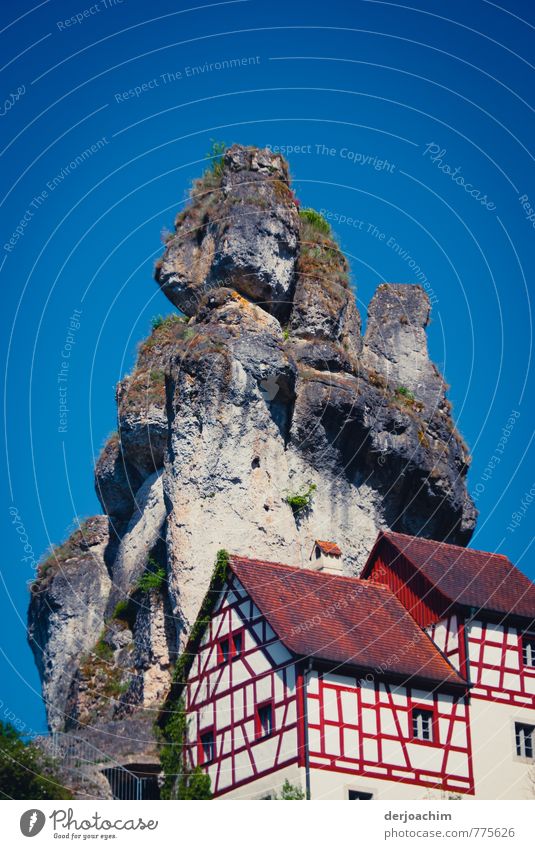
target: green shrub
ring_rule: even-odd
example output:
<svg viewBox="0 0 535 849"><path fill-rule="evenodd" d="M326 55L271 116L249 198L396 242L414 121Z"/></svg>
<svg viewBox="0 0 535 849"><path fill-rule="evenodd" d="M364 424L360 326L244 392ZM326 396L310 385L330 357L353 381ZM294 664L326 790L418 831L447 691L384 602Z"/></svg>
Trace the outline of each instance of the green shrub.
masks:
<svg viewBox="0 0 535 849"><path fill-rule="evenodd" d="M113 650L111 646L104 640L104 631L100 637L95 646L93 652L97 657L105 661L111 661L113 658Z"/></svg>
<svg viewBox="0 0 535 849"><path fill-rule="evenodd" d="M198 766L195 769L182 775L178 786L177 799L182 800L211 800L213 796L211 789L211 780L209 775L203 772L202 767Z"/></svg>
<svg viewBox="0 0 535 849"><path fill-rule="evenodd" d="M308 222L310 224L317 230L326 236L331 236L331 229L329 224L323 216L315 210L311 208L303 208L299 213L301 219Z"/></svg>
<svg viewBox="0 0 535 849"><path fill-rule="evenodd" d="M166 577L166 571L153 557L149 556L147 569L138 582L136 588L144 592L148 592L152 590L159 590L165 581Z"/></svg>
<svg viewBox="0 0 535 849"><path fill-rule="evenodd" d="M152 317L151 322L151 326L153 331L155 330L163 324L164 320L163 316L159 315L157 315Z"/></svg>
<svg viewBox="0 0 535 849"><path fill-rule="evenodd" d="M212 173L217 177L221 177L223 170L223 156L227 146L225 142L211 139L211 150L206 154L206 158L211 160L211 167Z"/></svg>
<svg viewBox="0 0 535 849"><path fill-rule="evenodd" d="M112 614L112 619L121 621L126 623L131 631L134 628L137 612L137 606L130 597L118 602Z"/></svg>
<svg viewBox="0 0 535 849"><path fill-rule="evenodd" d="M112 616L113 619L122 619L124 620L129 608L129 600L122 600L117 603Z"/></svg>
<svg viewBox="0 0 535 849"><path fill-rule="evenodd" d="M305 800L305 795L300 786L291 784L287 778L284 783L281 791L280 800Z"/></svg>
<svg viewBox="0 0 535 849"><path fill-rule="evenodd" d="M304 486L299 490L300 491L287 493L284 500L292 508L294 515L310 507L313 495L317 488L316 484L311 483Z"/></svg>
<svg viewBox="0 0 535 849"><path fill-rule="evenodd" d="M416 400L414 394L405 386L401 385L396 388L395 393L397 395L412 401Z"/></svg>
<svg viewBox="0 0 535 849"><path fill-rule="evenodd" d="M19 732L12 725L0 721L0 800L14 799L19 800L65 800L72 799L72 794L62 785L57 773L57 764L43 753L35 744L24 742Z"/></svg>

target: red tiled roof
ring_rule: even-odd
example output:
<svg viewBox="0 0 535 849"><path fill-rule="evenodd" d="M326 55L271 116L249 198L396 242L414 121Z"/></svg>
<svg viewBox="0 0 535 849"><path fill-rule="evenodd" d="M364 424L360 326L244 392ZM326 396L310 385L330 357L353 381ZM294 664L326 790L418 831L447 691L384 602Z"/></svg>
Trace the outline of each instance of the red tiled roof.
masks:
<svg viewBox="0 0 535 849"><path fill-rule="evenodd" d="M315 544L319 547L324 554L340 556L342 555L342 551L336 543L332 542L319 540L315 540Z"/></svg>
<svg viewBox="0 0 535 849"><path fill-rule="evenodd" d="M297 655L365 668L435 681L463 684L463 680L419 627L387 586L341 576L335 576L280 564L231 556L230 567L283 643Z"/></svg>
<svg viewBox="0 0 535 849"><path fill-rule="evenodd" d="M436 586L443 595L451 601L467 606L503 613L511 613L535 619L535 585L503 555L486 552L392 532L385 532L379 535L378 543L383 536ZM373 552L362 574L367 575Z"/></svg>

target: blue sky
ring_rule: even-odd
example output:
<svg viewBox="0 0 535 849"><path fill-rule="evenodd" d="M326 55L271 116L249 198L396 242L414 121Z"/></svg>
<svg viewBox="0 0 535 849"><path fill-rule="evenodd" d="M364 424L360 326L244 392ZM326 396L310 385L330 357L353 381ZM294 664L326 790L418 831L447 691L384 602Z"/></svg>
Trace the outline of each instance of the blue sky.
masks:
<svg viewBox="0 0 535 849"><path fill-rule="evenodd" d="M304 205L325 210L348 257L362 315L379 282L417 282L414 266L421 268L434 298L429 351L448 381L456 420L474 455L469 482L481 514L473 546L503 552L533 577L531 490L534 485L531 285L533 272L535 184L530 142L533 135L533 68L530 50L535 17L530 3L509 0L506 9L485 0L400 4L370 0L322 3L249 0L193 6L171 0L52 1L2 3L0 28L2 42L1 173L2 239L1 250L5 428L3 463L5 491L1 608L2 612L0 718L13 717L27 730L45 727L39 684L24 632L32 559L63 538L74 519L100 512L93 488L93 462L105 438L115 427L114 384L134 363L137 342L148 333L151 316L172 311L152 279L152 265L162 250L160 235L183 204L191 179L200 173L211 139L294 148L288 157L296 191ZM67 431L59 433L58 376L70 318L78 310L80 325L69 345ZM23 551L22 532L33 554Z"/></svg>

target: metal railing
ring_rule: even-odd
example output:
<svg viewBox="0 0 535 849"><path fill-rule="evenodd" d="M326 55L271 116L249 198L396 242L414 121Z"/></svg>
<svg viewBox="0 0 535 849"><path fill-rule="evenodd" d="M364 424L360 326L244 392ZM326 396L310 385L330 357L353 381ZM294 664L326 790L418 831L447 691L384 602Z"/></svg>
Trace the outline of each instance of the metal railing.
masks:
<svg viewBox="0 0 535 849"><path fill-rule="evenodd" d="M117 761L84 738L65 732L53 732L48 735L40 735L34 740L48 756L58 762L60 769L68 774L85 789L95 785L95 773L100 773L108 780L114 799L127 800L140 800L154 797L156 782L155 776L139 776Z"/></svg>

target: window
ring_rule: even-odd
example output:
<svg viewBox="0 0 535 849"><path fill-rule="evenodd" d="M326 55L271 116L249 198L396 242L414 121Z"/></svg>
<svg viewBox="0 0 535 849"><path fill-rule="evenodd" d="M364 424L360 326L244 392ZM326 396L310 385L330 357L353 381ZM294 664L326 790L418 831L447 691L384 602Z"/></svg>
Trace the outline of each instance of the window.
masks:
<svg viewBox="0 0 535 849"><path fill-rule="evenodd" d="M413 738L432 742L433 739L433 712L425 709L413 708L412 713L412 720Z"/></svg>
<svg viewBox="0 0 535 849"><path fill-rule="evenodd" d="M242 654L243 642L243 633L239 632L234 635L233 639L234 643L234 657L238 657Z"/></svg>
<svg viewBox="0 0 535 849"><path fill-rule="evenodd" d="M273 729L273 708L272 703L267 703L257 708L256 723L256 735L257 739L263 739L271 736Z"/></svg>
<svg viewBox="0 0 535 849"><path fill-rule="evenodd" d="M535 636L530 635L528 636L524 636L522 640L522 650L523 662L524 666L531 667L535 667Z"/></svg>
<svg viewBox="0 0 535 849"><path fill-rule="evenodd" d="M219 663L224 663L228 662L230 655L230 639L222 639L219 644Z"/></svg>
<svg viewBox="0 0 535 849"><path fill-rule="evenodd" d="M202 764L212 761L215 757L215 742L213 729L205 732L200 735L200 759Z"/></svg>
<svg viewBox="0 0 535 849"><path fill-rule="evenodd" d="M224 664L228 662L232 659L241 655L243 650L243 631L238 631L219 641L218 648L218 664Z"/></svg>
<svg viewBox="0 0 535 849"><path fill-rule="evenodd" d="M374 797L372 793L363 792L355 790L348 790L348 800L370 800Z"/></svg>
<svg viewBox="0 0 535 849"><path fill-rule="evenodd" d="M515 735L516 753L518 757L534 760L535 738L535 726L519 723L515 723Z"/></svg>

